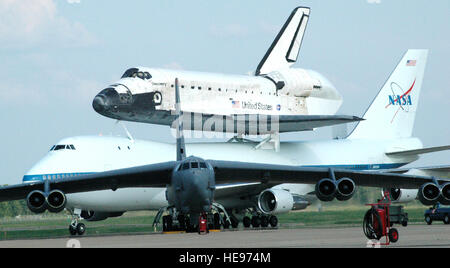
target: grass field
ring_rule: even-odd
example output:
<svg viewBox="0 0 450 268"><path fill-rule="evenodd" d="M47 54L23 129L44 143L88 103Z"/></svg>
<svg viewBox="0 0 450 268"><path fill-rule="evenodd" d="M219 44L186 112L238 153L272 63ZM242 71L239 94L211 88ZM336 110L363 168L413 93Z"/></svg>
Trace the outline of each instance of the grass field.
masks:
<svg viewBox="0 0 450 268"><path fill-rule="evenodd" d="M68 228L71 219L69 215L61 214L56 215L34 216L28 216L17 218L6 218L0 219L0 240L14 239L49 238L64 237L68 237ZM338 226L362 226L362 222L364 215L368 208L366 207L351 207L326 207L320 212L312 208L302 211L279 215L279 228L302 228ZM106 235L132 233L149 233L154 232L152 225L155 214L155 212L129 212L118 218L112 218L99 222L89 222L83 221L87 227L86 235ZM412 224L424 224L424 207L414 207L405 207L406 212L409 214L409 222Z"/></svg>

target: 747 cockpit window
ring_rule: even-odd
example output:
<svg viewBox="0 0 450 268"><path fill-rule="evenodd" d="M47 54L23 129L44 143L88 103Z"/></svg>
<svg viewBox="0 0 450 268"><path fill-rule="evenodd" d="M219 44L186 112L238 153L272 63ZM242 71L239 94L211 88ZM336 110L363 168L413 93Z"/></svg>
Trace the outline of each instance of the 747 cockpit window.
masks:
<svg viewBox="0 0 450 268"><path fill-rule="evenodd" d="M139 69L135 68L130 68L123 74L122 78L136 78L136 77L144 80L148 80L152 78L151 74L147 72L139 71Z"/></svg>
<svg viewBox="0 0 450 268"><path fill-rule="evenodd" d="M54 145L51 149L50 151L55 151L67 149L68 150L76 150L74 146L75 145Z"/></svg>

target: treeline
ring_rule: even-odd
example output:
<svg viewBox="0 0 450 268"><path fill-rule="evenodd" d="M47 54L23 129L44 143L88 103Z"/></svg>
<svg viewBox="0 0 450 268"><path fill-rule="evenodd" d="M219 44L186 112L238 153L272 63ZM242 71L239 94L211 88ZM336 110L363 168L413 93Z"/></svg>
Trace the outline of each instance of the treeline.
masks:
<svg viewBox="0 0 450 268"><path fill-rule="evenodd" d="M1 202L0 205L0 218L7 217L15 217L19 215L29 215L33 214L28 208L25 200L17 200L19 201Z"/></svg>

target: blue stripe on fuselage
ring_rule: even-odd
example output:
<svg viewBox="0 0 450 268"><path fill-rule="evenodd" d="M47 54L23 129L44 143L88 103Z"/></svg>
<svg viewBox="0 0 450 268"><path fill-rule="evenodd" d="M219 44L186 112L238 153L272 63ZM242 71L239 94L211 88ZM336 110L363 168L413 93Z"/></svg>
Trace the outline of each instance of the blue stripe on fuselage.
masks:
<svg viewBox="0 0 450 268"><path fill-rule="evenodd" d="M391 169L398 168L409 163L395 163L393 164L373 164L351 165L320 165L302 166L305 167L327 167L339 169L364 170L372 170L387 169ZM48 180L55 180L65 178L73 177L83 175L93 174L95 172L79 172L77 173L61 173L53 174L31 175L25 175L23 178L23 182L41 181Z"/></svg>
<svg viewBox="0 0 450 268"><path fill-rule="evenodd" d="M76 173L58 173L52 174L32 175L25 175L23 178L23 182L41 181L48 180L55 180L65 178L73 177L83 175L93 174L93 172L88 172L90 173L84 172L80 172Z"/></svg>

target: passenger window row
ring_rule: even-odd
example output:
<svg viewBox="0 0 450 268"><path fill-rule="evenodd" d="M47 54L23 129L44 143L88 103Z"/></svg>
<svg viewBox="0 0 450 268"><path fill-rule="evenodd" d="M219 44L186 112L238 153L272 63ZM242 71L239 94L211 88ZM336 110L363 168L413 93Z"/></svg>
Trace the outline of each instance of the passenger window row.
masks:
<svg viewBox="0 0 450 268"><path fill-rule="evenodd" d="M44 175L41 177L45 180L54 180L59 179L72 177L84 175L81 173L62 173L60 174L55 174L49 175L51 174Z"/></svg>

